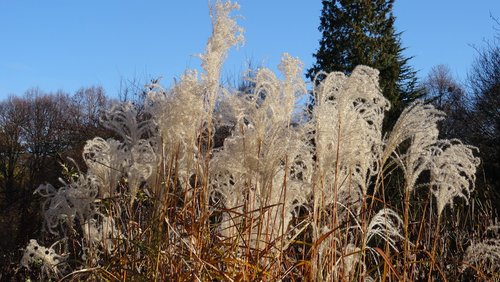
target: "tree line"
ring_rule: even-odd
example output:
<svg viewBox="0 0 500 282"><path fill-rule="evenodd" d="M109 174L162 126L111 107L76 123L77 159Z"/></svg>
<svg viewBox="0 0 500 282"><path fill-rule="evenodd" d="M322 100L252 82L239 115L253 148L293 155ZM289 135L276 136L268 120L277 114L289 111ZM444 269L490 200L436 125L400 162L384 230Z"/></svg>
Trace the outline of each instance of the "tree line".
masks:
<svg viewBox="0 0 500 282"><path fill-rule="evenodd" d="M61 91L54 93L45 93L38 88L30 89L21 97L12 96L0 103L0 184L5 198L13 200L24 190L35 187L43 182L57 179L60 175L61 168L55 165L59 162L65 162L68 156L78 161L78 153L83 143L89 137L100 134L101 129L99 121L100 113L108 107L109 100L105 95L103 87L91 87L78 90L73 96Z"/></svg>
<svg viewBox="0 0 500 282"><path fill-rule="evenodd" d="M101 113L107 109L111 103L111 99L106 96L103 87L92 86L80 89L73 94L60 91L53 93L48 93L38 88L29 89L23 96L11 96L0 102L0 233L1 241L0 248L5 251L18 248L17 244L39 229L39 216L38 212L40 204L32 194L39 185L50 182L57 183L59 178L65 178L64 174L79 169L85 170L82 160L81 154L85 141L95 136L109 136L109 131L102 127L100 121Z"/></svg>

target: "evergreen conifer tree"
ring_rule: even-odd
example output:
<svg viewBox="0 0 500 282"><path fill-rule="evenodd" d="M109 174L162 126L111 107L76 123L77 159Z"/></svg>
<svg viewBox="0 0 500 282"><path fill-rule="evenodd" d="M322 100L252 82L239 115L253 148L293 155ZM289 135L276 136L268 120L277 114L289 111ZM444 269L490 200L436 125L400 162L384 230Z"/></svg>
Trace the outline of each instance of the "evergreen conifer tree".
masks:
<svg viewBox="0 0 500 282"><path fill-rule="evenodd" d="M356 65L366 65L378 69L380 73L380 86L384 96L390 101L392 106L389 115L389 119L396 114L407 104L419 96L419 92L416 86L416 73L408 63L411 58L403 55L404 49L401 45L400 34L396 32L394 26L395 18L392 11L394 0L324 0L319 30L323 33L320 42L320 47L314 55L316 62L307 72L307 77L313 80L320 71L330 72L338 71L350 74ZM322 79L321 74L318 79Z"/></svg>

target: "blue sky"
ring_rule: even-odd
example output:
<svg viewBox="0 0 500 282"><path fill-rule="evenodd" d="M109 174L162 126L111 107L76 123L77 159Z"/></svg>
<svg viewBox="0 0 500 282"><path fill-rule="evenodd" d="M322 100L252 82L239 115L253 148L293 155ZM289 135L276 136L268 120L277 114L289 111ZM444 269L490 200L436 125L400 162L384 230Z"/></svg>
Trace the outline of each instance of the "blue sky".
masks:
<svg viewBox="0 0 500 282"><path fill-rule="evenodd" d="M62 90L72 93L81 87L101 84L111 96L118 94L121 81L136 79L142 81L154 77L163 76L163 83L166 87L187 68L198 68L199 61L196 55L203 52L206 40L210 34L210 20L208 14L208 1L168 1L96 0L78 1L48 0L44 1L28 0L11 1L0 0L0 100L11 94L22 95L28 88L37 87L47 92ZM482 46L485 39L492 39L495 33L490 13L500 19L500 0L467 1L463 0L397 0L394 11L397 18L396 29L403 32L402 41L408 56L414 56L410 63L419 73L419 77L425 77L432 66L439 64L447 64L458 79L464 79L476 53L472 45ZM249 61L255 66L266 66L275 69L283 52L287 52L303 61L306 69L314 63L312 55L318 47L320 34L317 30L321 11L321 1L259 0L240 0L239 23L245 30L246 43L237 50L231 51L223 73L224 79L235 82Z"/></svg>

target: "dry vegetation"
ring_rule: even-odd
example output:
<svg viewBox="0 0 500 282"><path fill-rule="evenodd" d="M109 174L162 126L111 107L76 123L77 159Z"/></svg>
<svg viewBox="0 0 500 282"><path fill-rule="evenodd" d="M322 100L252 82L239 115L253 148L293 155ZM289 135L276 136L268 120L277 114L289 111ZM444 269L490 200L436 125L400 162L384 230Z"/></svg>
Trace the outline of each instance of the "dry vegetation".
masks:
<svg viewBox="0 0 500 282"><path fill-rule="evenodd" d="M498 226L490 222L488 202L477 202L473 197L476 170L480 162L475 155L475 149L456 140L439 140L437 122L444 118L443 113L421 102L412 103L401 115L390 132L382 134L383 114L391 107L378 88L378 70L359 65L350 76L339 73L321 74L327 77L313 89L317 98L312 115L306 115L295 101L307 92L300 61L285 54L280 65L281 79L269 69L259 69L255 74L252 93L240 93L220 85L220 69L229 48L242 40L242 31L230 15L236 4L217 2L212 12L213 33L201 58L204 72L187 71L171 89L164 89L158 84L152 84L141 111L129 103L115 105L103 118L105 126L115 131L119 139L95 138L87 142L83 154L88 171L67 171L66 177L59 186L42 185L36 191L44 200L45 229L51 234L42 243L32 240L26 248L18 274L42 279L132 281L384 281L498 279L500 252ZM229 133L220 137L224 128ZM215 140L224 140L221 147Z"/></svg>

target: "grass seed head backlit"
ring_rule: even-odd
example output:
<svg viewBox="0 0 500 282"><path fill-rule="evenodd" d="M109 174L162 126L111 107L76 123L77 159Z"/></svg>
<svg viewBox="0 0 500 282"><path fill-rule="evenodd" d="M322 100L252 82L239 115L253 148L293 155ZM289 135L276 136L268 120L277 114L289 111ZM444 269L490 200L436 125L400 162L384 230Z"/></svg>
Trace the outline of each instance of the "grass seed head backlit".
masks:
<svg viewBox="0 0 500 282"><path fill-rule="evenodd" d="M156 83L149 85L142 109L130 103L117 104L103 117L103 124L116 132L117 139L95 137L84 146L83 155L87 168L69 182L56 187L49 184L40 186L36 192L45 198L44 213L46 230L69 242L62 247L75 262L62 272L57 270L55 259L62 263L64 256L41 257L42 263L56 276L68 275L74 279L173 280L220 281L297 280L336 281L350 280L413 279L420 268L432 272L427 263L409 262L422 249L436 247L429 239L423 248L419 241L431 236L428 226L421 237L419 227L428 225L438 232L444 210L459 197L469 201L479 160L474 155L474 149L456 140L439 140L438 121L444 118L443 113L420 101L415 102L402 112L391 131L383 134L382 123L390 105L379 87L379 71L367 66L358 66L348 75L336 72L324 74L324 80L314 82L315 104L308 119L300 118L307 106L296 102L309 92L302 78L302 61L284 53L279 67L282 79L268 68L257 69L252 79L253 87L248 94L221 85L220 70L229 49L243 41L242 30L231 15L237 4L217 1L212 9L212 33L200 61L204 72L188 71L169 90ZM477 262L477 249L488 249L488 261L498 261L498 241L488 241L470 246L465 255L470 264ZM26 249L21 265L29 265L36 242L32 240ZM401 195L398 203L391 203L385 200L386 192ZM430 262L438 252L427 252L425 259ZM417 187L422 187L422 195L417 195ZM421 210L423 200L430 204ZM215 138L223 140L215 147ZM430 194L437 200L433 205Z"/></svg>

